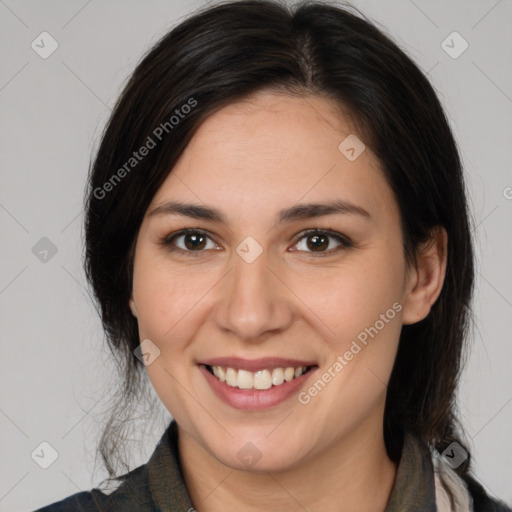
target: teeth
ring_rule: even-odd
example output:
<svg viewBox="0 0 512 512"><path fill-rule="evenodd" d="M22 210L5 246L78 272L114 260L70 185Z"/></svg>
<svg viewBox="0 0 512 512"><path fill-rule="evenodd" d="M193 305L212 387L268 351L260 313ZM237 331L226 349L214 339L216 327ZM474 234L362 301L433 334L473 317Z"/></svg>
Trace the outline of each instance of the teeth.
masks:
<svg viewBox="0 0 512 512"><path fill-rule="evenodd" d="M298 367L276 368L272 370L266 369L259 370L255 372L251 372L243 369L237 370L233 368L223 368L219 366L212 366L214 376L231 387L237 387L241 389L251 389L264 390L290 381L303 375L306 371L306 366Z"/></svg>
<svg viewBox="0 0 512 512"><path fill-rule="evenodd" d="M220 366L216 366L214 367L213 368L213 372L216 377L222 382L224 382L226 378L224 370Z"/></svg>
<svg viewBox="0 0 512 512"><path fill-rule="evenodd" d="M225 381L229 386L236 387L237 385L237 371L232 368L227 368L225 377Z"/></svg>
<svg viewBox="0 0 512 512"><path fill-rule="evenodd" d="M271 374L269 370L262 370L254 373L253 384L254 388L260 390L269 389L272 385L272 378Z"/></svg>
<svg viewBox="0 0 512 512"><path fill-rule="evenodd" d="M291 381L294 377L295 372L294 369L295 368L289 367L285 369L284 374L284 378L287 382Z"/></svg>
<svg viewBox="0 0 512 512"><path fill-rule="evenodd" d="M240 389L251 389L253 386L253 378L252 373L244 370L239 370L238 373L237 384Z"/></svg>
<svg viewBox="0 0 512 512"><path fill-rule="evenodd" d="M283 383L284 381L284 372L283 368L275 368L272 373L272 384L275 385L279 385Z"/></svg>

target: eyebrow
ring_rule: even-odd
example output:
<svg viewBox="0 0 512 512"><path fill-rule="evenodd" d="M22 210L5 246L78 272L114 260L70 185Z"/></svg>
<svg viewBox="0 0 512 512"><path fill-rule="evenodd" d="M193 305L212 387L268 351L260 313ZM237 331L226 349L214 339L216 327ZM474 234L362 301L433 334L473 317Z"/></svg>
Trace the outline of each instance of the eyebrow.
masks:
<svg viewBox="0 0 512 512"><path fill-rule="evenodd" d="M276 217L276 226L283 223L329 215L339 214L359 215L370 220L371 216L370 213L360 206L345 200L338 199L322 203L308 203L298 204L288 208L279 211ZM176 201L169 201L153 209L148 213L148 217L171 215L180 215L195 219L208 220L227 224L227 220L224 214L220 210L202 205L184 203Z"/></svg>

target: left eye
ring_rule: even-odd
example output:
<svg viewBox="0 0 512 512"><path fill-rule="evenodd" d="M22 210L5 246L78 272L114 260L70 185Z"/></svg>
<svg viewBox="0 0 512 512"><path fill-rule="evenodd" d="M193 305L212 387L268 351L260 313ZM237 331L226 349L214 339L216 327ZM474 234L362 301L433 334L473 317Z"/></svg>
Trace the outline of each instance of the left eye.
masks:
<svg viewBox="0 0 512 512"><path fill-rule="evenodd" d="M325 253L338 250L343 248L347 248L351 246L351 241L337 233L323 230L309 230L300 237L298 242L294 245L298 246L298 250L306 250L307 252L318 253ZM328 249L331 245L330 240L336 240L339 244L337 247Z"/></svg>

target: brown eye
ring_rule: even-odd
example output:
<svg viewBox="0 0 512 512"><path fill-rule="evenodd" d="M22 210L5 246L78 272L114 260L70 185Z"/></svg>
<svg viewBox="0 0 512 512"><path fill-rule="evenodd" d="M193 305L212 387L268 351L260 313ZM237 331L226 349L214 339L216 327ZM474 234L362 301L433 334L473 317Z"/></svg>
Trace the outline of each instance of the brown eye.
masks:
<svg viewBox="0 0 512 512"><path fill-rule="evenodd" d="M351 247L351 243L349 239L337 233L323 230L310 230L302 235L296 244L297 250L302 251L321 254L325 253L329 254L332 252L345 248ZM337 246L330 241L335 240Z"/></svg>
<svg viewBox="0 0 512 512"><path fill-rule="evenodd" d="M319 235L315 234L313 235L308 235L307 240L307 248L313 251L327 249L329 245L329 237L324 235Z"/></svg>
<svg viewBox="0 0 512 512"><path fill-rule="evenodd" d="M184 239L184 244L188 250L202 249L206 246L206 237L200 234L190 233L183 235Z"/></svg>
<svg viewBox="0 0 512 512"><path fill-rule="evenodd" d="M191 230L184 230L166 237L161 243L170 249L168 250L186 253L201 253L205 249L214 249L218 247L212 240L209 235L202 231L190 229Z"/></svg>

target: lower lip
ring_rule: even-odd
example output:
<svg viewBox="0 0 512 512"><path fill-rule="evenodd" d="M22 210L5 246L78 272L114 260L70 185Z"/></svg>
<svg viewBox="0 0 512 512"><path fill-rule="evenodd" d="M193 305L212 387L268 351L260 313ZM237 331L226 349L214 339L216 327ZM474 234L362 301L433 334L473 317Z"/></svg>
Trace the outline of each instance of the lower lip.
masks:
<svg viewBox="0 0 512 512"><path fill-rule="evenodd" d="M230 386L222 382L209 372L205 365L198 366L214 392L218 397L229 405L237 409L248 410L263 410L282 403L296 393L315 370L315 368L300 376L282 384L265 390L247 389L242 389Z"/></svg>

